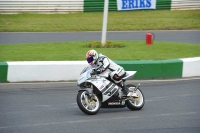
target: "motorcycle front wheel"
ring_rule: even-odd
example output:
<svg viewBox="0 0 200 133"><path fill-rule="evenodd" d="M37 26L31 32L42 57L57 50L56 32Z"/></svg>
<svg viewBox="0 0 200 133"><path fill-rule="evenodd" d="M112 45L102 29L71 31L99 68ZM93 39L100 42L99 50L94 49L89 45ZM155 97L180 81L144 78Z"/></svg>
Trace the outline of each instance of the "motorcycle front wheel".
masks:
<svg viewBox="0 0 200 133"><path fill-rule="evenodd" d="M126 101L126 103L127 107L131 110L138 110L142 109L145 103L145 99L142 91L138 88L136 91L136 92L138 96L138 98L133 98ZM127 85L128 90L130 87L134 87L134 88L137 86L133 85Z"/></svg>
<svg viewBox="0 0 200 133"><path fill-rule="evenodd" d="M101 106L101 103L99 98L94 93L94 97L93 100L90 99L87 93L87 91L80 91L77 95L77 102L78 106L82 112L83 111L85 114L92 115L96 114L99 110Z"/></svg>

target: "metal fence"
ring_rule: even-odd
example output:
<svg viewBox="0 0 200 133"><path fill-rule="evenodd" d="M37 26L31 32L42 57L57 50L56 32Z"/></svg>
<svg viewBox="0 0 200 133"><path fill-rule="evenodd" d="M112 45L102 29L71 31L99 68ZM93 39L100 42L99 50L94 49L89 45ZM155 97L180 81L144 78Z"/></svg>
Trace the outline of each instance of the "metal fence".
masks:
<svg viewBox="0 0 200 133"><path fill-rule="evenodd" d="M172 0L171 6L171 10L193 10L200 9L200 0Z"/></svg>
<svg viewBox="0 0 200 133"><path fill-rule="evenodd" d="M29 12L47 13L58 13L75 12L83 12L83 10L84 0L0 0L0 12L3 13L12 13Z"/></svg>

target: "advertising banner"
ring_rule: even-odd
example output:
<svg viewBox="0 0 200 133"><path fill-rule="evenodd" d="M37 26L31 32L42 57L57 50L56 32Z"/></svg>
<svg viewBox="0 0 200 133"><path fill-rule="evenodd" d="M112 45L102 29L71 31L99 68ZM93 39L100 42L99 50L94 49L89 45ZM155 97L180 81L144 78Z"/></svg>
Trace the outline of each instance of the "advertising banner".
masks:
<svg viewBox="0 0 200 133"><path fill-rule="evenodd" d="M117 0L117 5L118 11L123 10L130 10L145 9L156 9L156 0Z"/></svg>

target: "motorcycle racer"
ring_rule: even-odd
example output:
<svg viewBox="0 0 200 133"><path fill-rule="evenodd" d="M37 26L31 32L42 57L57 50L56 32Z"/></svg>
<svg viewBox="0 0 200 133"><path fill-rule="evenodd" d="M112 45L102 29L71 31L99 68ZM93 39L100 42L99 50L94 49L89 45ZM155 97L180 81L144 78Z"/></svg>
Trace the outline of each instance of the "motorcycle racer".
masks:
<svg viewBox="0 0 200 133"><path fill-rule="evenodd" d="M91 66L96 65L97 67L96 69L92 71L91 75L99 74L103 72L107 69L111 72L109 74L111 79L122 88L122 92L126 95L127 95L128 91L122 80L122 79L126 74L126 73L123 67L120 66L115 63L110 59L106 56L102 54L98 54L95 50L89 50L86 54L86 59L87 61Z"/></svg>

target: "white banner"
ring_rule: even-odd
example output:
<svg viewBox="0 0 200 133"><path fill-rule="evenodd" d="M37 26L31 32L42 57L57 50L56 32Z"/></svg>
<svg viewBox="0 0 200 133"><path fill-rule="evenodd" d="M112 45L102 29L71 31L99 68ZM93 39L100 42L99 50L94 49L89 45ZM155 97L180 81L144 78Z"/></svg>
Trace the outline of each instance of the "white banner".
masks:
<svg viewBox="0 0 200 133"><path fill-rule="evenodd" d="M130 10L145 9L156 9L156 0L117 0L117 5L118 11L121 10Z"/></svg>

